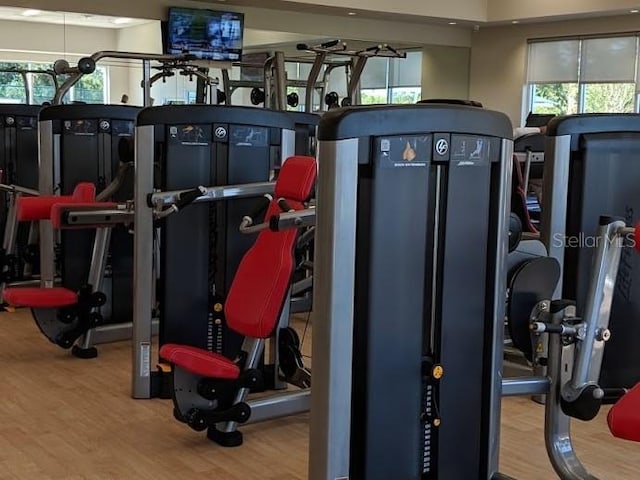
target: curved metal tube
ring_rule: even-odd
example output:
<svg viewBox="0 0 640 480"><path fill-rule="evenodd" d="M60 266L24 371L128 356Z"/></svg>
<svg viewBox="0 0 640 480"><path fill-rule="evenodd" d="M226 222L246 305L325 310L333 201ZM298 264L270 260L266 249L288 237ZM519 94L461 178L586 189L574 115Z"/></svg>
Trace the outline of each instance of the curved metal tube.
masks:
<svg viewBox="0 0 640 480"><path fill-rule="evenodd" d="M548 455L552 465L559 478L563 480L599 480L589 473L577 456L572 442L570 430L570 417L564 414L561 407L561 394L562 386L565 380L563 373L565 364L570 365L573 360L574 350L573 346L564 347L560 335L549 335L549 360L548 371L551 382L551 388L546 397L545 420L545 443ZM551 315L551 324L559 326L563 323L564 310ZM567 373L572 369L568 368Z"/></svg>
<svg viewBox="0 0 640 480"><path fill-rule="evenodd" d="M110 199L113 195L119 191L129 170L135 166L132 162L123 163L125 162L120 162L115 178L112 181L100 194L96 196L96 202L104 202Z"/></svg>
<svg viewBox="0 0 640 480"><path fill-rule="evenodd" d="M93 54L90 58L96 63L104 58L119 59L150 61L168 62L173 61L191 61L194 57L191 55L177 55L155 54L149 54L130 52L108 51L101 51ZM54 105L61 104L63 99L74 85L85 75L74 67L70 73L69 77L57 90L53 102Z"/></svg>

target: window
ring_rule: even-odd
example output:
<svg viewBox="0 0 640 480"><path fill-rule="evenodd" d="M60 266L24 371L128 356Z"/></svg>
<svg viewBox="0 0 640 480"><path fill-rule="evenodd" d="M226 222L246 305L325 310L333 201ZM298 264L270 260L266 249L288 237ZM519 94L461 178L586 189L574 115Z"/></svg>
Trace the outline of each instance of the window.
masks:
<svg viewBox="0 0 640 480"><path fill-rule="evenodd" d="M52 73L49 73L52 65L44 63L20 62L0 62L0 103L27 103L27 90L29 97L29 103L38 105L43 103L52 101L56 92L55 80ZM107 103L107 69L99 66L93 74L84 76L71 90L65 101L79 101L87 103ZM64 81L64 77L60 76L57 78L59 85ZM28 73L20 71L31 71Z"/></svg>
<svg viewBox="0 0 640 480"><path fill-rule="evenodd" d="M105 67L97 67L94 73L90 75L84 75L72 89L70 93L71 100L87 103L95 103L100 104L105 103L106 95L106 71Z"/></svg>
<svg viewBox="0 0 640 480"><path fill-rule="evenodd" d="M407 52L406 59L376 57L369 59L366 65L361 78L361 104L396 103L415 103L421 98L422 52L418 51Z"/></svg>
<svg viewBox="0 0 640 480"><path fill-rule="evenodd" d="M527 79L528 107L534 113L551 113L559 115L581 113L628 113L636 111L637 99L639 89L636 71L638 60L638 36L615 36L617 37L574 39L530 43Z"/></svg>
<svg viewBox="0 0 640 480"><path fill-rule="evenodd" d="M418 51L407 52L407 59L376 57L370 58L367 62L360 79L361 104L415 103L421 99L422 52ZM326 92L336 92L341 100L347 96L348 79L346 69L342 67L336 67L330 71ZM311 69L311 64L287 62L286 66L287 80L297 80L306 81ZM297 110L305 110L305 87L288 87L288 93L295 92L299 95L300 102ZM314 93L314 106L320 105L320 99L317 93ZM325 71L324 67L318 78L322 80ZM322 99L322 108L326 108L324 104L324 99Z"/></svg>

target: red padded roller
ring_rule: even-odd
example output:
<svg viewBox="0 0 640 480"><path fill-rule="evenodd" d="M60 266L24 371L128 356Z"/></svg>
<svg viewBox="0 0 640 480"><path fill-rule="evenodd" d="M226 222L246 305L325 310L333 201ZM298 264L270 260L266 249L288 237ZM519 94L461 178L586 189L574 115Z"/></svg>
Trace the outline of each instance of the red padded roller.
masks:
<svg viewBox="0 0 640 480"><path fill-rule="evenodd" d="M240 367L227 358L219 354L206 351L195 347L171 344L166 344L161 347L159 354L161 358L190 372L208 378L215 378L227 380L234 380L238 378L240 373Z"/></svg>
<svg viewBox="0 0 640 480"><path fill-rule="evenodd" d="M80 229L95 228L101 226L96 224L88 225L83 225L73 226L62 222L63 217L66 212L70 210L78 211L79 210L93 211L107 209L113 209L117 208L117 203L109 202L95 202L91 203L57 203L52 206L50 218L54 229L71 229L75 228Z"/></svg>
<svg viewBox="0 0 640 480"><path fill-rule="evenodd" d="M640 384L638 384L621 398L611 409L607 419L610 431L615 437L636 442L640 442Z"/></svg>
<svg viewBox="0 0 640 480"><path fill-rule="evenodd" d="M637 252L640 253L640 223L638 223L635 228L634 237L634 246Z"/></svg>
<svg viewBox="0 0 640 480"><path fill-rule="evenodd" d="M43 308L60 308L77 304L78 297L76 292L63 288L10 288L5 290L4 295L4 301L10 305L16 307Z"/></svg>
<svg viewBox="0 0 640 480"><path fill-rule="evenodd" d="M49 219L53 205L60 203L90 203L95 201L95 187L92 183L84 182L77 185L72 195L68 196L51 196L29 197L20 197L16 203L18 221L36 221Z"/></svg>

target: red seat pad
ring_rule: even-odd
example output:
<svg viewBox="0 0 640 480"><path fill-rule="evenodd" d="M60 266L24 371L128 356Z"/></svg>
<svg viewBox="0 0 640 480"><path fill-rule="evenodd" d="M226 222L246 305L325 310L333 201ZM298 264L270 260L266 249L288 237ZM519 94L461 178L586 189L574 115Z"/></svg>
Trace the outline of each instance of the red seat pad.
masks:
<svg viewBox="0 0 640 480"><path fill-rule="evenodd" d="M230 328L244 336L256 338L266 338L271 336L277 324L289 289L294 268L294 248L298 233L297 228L276 232L267 229L260 232L254 244L243 257L232 283L225 304L225 317ZM276 197L286 199L292 209L299 210L305 208L301 201L309 198L314 185L317 171L315 159L311 157L290 157L283 165L275 187ZM266 213L266 220L282 212L276 201L272 201Z"/></svg>
<svg viewBox="0 0 640 480"><path fill-rule="evenodd" d="M90 203L95 201L95 187L92 183L84 182L76 186L72 195L60 196L21 197L20 197L16 203L18 221L24 222L27 221L36 221L49 219L51 215L51 210L54 205L58 203Z"/></svg>
<svg viewBox="0 0 640 480"><path fill-rule="evenodd" d="M621 398L611 409L607 419L610 431L615 437L632 441L640 442L640 384L638 384Z"/></svg>
<svg viewBox="0 0 640 480"><path fill-rule="evenodd" d="M18 288L7 288L4 293L4 301L12 306L20 307L41 308L60 308L77 304L78 297L76 292L63 288L56 287L54 288Z"/></svg>
<svg viewBox="0 0 640 480"><path fill-rule="evenodd" d="M190 372L204 377L221 379L226 380L234 380L238 378L240 374L240 367L227 358L219 354L200 349L195 347L171 344L166 344L161 347L159 354L161 358Z"/></svg>
<svg viewBox="0 0 640 480"><path fill-rule="evenodd" d="M91 229L101 226L99 225L81 225L73 226L62 222L63 217L66 212L70 210L80 210L93 211L107 209L114 209L117 207L117 203L109 202L94 202L90 203L57 203L51 207L51 211L50 218L54 229Z"/></svg>

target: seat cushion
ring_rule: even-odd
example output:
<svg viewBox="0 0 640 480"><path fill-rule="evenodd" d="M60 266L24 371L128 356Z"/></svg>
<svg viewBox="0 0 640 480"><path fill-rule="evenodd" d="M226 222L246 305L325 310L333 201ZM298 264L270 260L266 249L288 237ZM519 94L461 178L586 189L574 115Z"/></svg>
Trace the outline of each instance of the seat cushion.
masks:
<svg viewBox="0 0 640 480"><path fill-rule="evenodd" d="M640 442L640 384L638 384L621 398L611 409L607 419L610 431L615 437L636 442Z"/></svg>
<svg viewBox="0 0 640 480"><path fill-rule="evenodd" d="M230 360L222 355L204 350L199 348L189 346L170 344L166 344L161 347L159 354L161 358L190 372L208 378L215 378L227 380L234 380L238 378L240 373L240 368Z"/></svg>
<svg viewBox="0 0 640 480"><path fill-rule="evenodd" d="M54 288L10 288L5 290L4 295L4 301L12 306L19 307L42 308L61 308L77 304L78 297L76 292L63 288L56 287Z"/></svg>

